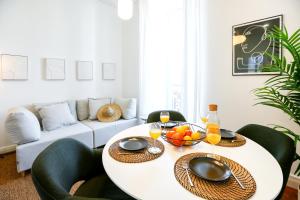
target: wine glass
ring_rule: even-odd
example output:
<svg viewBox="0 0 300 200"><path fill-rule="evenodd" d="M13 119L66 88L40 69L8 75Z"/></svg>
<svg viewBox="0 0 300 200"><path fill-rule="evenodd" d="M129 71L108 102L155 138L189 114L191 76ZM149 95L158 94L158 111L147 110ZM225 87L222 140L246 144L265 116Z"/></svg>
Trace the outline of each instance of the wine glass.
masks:
<svg viewBox="0 0 300 200"><path fill-rule="evenodd" d="M156 140L161 136L161 132L162 132L158 123L152 123L154 124L150 124L150 128L149 133L152 139L153 137L154 141L153 147L149 147L148 150L151 154L157 154L161 153L161 149L158 147L156 147Z"/></svg>
<svg viewBox="0 0 300 200"><path fill-rule="evenodd" d="M206 138L207 142L209 142L212 146L212 154L208 154L208 157L214 158L218 160L220 158L214 154L214 149L216 144L218 144L221 140L221 133L219 124L213 123L207 123L206 130Z"/></svg>
<svg viewBox="0 0 300 200"><path fill-rule="evenodd" d="M170 116L169 112L165 111L162 111L160 114L160 120L163 124L164 122L164 128L166 132L166 123L169 122L170 118Z"/></svg>

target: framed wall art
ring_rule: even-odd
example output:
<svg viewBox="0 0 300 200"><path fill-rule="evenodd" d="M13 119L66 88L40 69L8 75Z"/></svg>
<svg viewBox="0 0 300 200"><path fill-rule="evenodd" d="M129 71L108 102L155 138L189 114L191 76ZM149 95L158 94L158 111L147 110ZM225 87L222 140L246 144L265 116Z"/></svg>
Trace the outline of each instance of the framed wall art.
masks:
<svg viewBox="0 0 300 200"><path fill-rule="evenodd" d="M27 56L13 55L6 54L2 54L1 57L1 76L2 80L27 80L28 78L28 58Z"/></svg>
<svg viewBox="0 0 300 200"><path fill-rule="evenodd" d="M256 75L277 74L280 72L276 71L266 71L263 67L272 64L272 60L270 55L273 55L281 57L282 53L282 49L278 40L270 39L267 37L271 30L276 26L282 28L283 15L279 15L272 17L263 19L241 24L232 26L232 31L232 57L233 61L232 72L233 75Z"/></svg>
<svg viewBox="0 0 300 200"><path fill-rule="evenodd" d="M77 61L77 69L76 67L77 75L77 80L93 80L93 62L91 61Z"/></svg>
<svg viewBox="0 0 300 200"><path fill-rule="evenodd" d="M45 79L48 80L64 80L65 78L65 59L50 58L46 58L45 61Z"/></svg>
<svg viewBox="0 0 300 200"><path fill-rule="evenodd" d="M102 66L102 79L105 80L115 80L116 78L116 64L114 63L103 63Z"/></svg>

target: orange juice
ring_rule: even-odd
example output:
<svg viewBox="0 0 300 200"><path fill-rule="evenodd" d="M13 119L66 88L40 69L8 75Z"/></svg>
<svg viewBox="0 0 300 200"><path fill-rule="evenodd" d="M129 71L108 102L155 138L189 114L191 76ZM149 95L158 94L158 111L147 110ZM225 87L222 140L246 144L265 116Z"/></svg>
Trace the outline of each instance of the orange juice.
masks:
<svg viewBox="0 0 300 200"><path fill-rule="evenodd" d="M161 129L152 129L151 128L150 133L151 138L156 139L158 139L161 135Z"/></svg>
<svg viewBox="0 0 300 200"><path fill-rule="evenodd" d="M212 133L208 134L207 134L206 138L209 143L215 145L219 143L221 139L221 135Z"/></svg>
<svg viewBox="0 0 300 200"><path fill-rule="evenodd" d="M214 145L219 143L221 139L220 126L218 124L214 123L208 123L206 128L207 132L206 130L207 135L206 138L209 143Z"/></svg>
<svg viewBox="0 0 300 200"><path fill-rule="evenodd" d="M170 117L167 115L162 115L164 116L160 116L160 121L163 123L167 123L168 122Z"/></svg>

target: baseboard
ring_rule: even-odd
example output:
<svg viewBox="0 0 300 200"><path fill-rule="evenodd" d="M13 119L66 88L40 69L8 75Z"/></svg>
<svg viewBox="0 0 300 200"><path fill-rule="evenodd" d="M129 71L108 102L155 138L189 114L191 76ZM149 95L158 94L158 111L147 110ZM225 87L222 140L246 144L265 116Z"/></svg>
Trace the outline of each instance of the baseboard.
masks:
<svg viewBox="0 0 300 200"><path fill-rule="evenodd" d="M294 175L290 175L288 181L287 186L288 186L297 190L298 190L298 188L300 184L300 177L298 177Z"/></svg>
<svg viewBox="0 0 300 200"><path fill-rule="evenodd" d="M0 154L4 154L8 153L13 152L16 150L16 145L10 145L8 146L0 147Z"/></svg>

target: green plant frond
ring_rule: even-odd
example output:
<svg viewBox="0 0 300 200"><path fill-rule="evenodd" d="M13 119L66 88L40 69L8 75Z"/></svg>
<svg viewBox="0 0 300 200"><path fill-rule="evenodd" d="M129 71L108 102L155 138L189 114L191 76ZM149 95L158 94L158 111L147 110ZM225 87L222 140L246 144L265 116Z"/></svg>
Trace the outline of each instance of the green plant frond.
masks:
<svg viewBox="0 0 300 200"><path fill-rule="evenodd" d="M295 44L299 43L300 39L300 29L299 29L296 31L290 36L289 41L291 44L295 46Z"/></svg>
<svg viewBox="0 0 300 200"><path fill-rule="evenodd" d="M278 40L282 46L288 50L292 56L295 61L299 62L300 60L300 54L294 46L295 43L291 43L289 39L288 33L285 26L283 30L282 30L278 27L274 27L272 30L271 38L275 40ZM293 39L296 38L299 33L296 33Z"/></svg>
<svg viewBox="0 0 300 200"><path fill-rule="evenodd" d="M270 86L274 86L280 84L282 82L286 82L289 78L289 76L285 75L277 75L273 77L266 81L265 84Z"/></svg>
<svg viewBox="0 0 300 200"><path fill-rule="evenodd" d="M265 86L263 87L252 90L257 97L255 105L263 105L275 108L282 111L288 115L290 119L300 126L300 28L296 30L293 34L289 35L285 26L282 30L280 27L274 27L270 33L268 33L268 37L270 40L274 40L277 45L279 43L282 48L287 50L287 53L291 54L291 59L287 59L285 56L281 56L271 55L269 53L265 54L272 59L272 63L268 66L264 66L265 70L269 70L280 71L281 75L276 75L265 81ZM282 126L276 125L275 124L274 129L279 131L293 138L295 146L299 140L300 142L300 135L296 134L291 130ZM300 162L294 173L300 177ZM300 156L297 154L295 154L295 160L300 160Z"/></svg>
<svg viewBox="0 0 300 200"><path fill-rule="evenodd" d="M291 101L287 96L280 94L281 93L272 88L264 87L266 88L262 88L255 93L259 100L260 100L257 104L265 105L268 106L276 108L281 110L290 116L293 120L295 122L300 125L300 107L296 104Z"/></svg>

